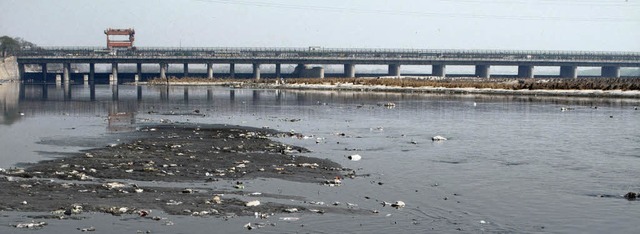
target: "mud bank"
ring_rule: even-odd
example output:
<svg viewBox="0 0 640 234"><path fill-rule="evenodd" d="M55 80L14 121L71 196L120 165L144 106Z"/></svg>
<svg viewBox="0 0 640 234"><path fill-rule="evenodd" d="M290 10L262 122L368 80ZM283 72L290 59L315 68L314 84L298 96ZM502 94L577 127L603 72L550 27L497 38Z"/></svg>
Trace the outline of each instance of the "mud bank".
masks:
<svg viewBox="0 0 640 234"><path fill-rule="evenodd" d="M264 201L257 205L249 202L272 198L304 201L304 198L278 194L267 194L244 191L245 182L258 178L273 178L308 183L316 183L320 186L334 185L346 174L353 176L354 172L330 160L298 156L307 149L279 143L270 139L276 137L298 137L294 134L277 132L272 130L218 125L171 124L158 126L143 126L135 134L134 141L89 150L66 157L31 164L22 169L2 169L0 181L0 211L25 211L50 212L53 216L62 218L89 211L110 213L115 215L136 214L143 216L150 210L161 210L174 215L184 215L224 217L287 212L340 213L372 213L367 211L301 202L297 206Z"/></svg>

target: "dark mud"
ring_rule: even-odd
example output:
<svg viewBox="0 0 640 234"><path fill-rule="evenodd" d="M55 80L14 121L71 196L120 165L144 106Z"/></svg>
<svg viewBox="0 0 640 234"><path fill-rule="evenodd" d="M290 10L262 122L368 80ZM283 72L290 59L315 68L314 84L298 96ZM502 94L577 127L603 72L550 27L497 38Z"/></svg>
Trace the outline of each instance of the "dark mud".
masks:
<svg viewBox="0 0 640 234"><path fill-rule="evenodd" d="M295 135L268 130L233 126L171 124L167 125L140 127L133 141L89 150L66 157L28 165L23 169L11 169L2 171L0 181L0 211L25 211L50 212L55 217L64 218L83 212L103 212L115 215L136 214L143 216L150 210L160 210L173 215L184 215L225 217L288 212L339 213L370 213L369 211L306 203L293 205L264 202L256 206L247 206L247 202L263 198L305 200L301 198L278 194L263 194L243 192L244 181L259 178L275 178L299 182L316 183L320 186L335 185L345 174L353 175L353 171L329 160L296 155L308 151L303 148L282 144L270 139L276 137L290 137ZM184 188L187 183L204 184L199 188ZM217 187L232 186L236 188L222 189Z"/></svg>

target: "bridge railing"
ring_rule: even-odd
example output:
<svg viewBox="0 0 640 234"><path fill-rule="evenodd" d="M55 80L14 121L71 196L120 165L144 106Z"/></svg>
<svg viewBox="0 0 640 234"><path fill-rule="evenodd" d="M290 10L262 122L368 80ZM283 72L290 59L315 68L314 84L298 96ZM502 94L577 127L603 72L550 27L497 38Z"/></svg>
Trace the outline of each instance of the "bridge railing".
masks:
<svg viewBox="0 0 640 234"><path fill-rule="evenodd" d="M285 58L302 57L306 58L321 57L354 58L416 58L423 59L432 58L439 59L454 58L463 59L467 58L486 59L517 59L534 60L538 59L579 60L618 60L623 61L640 60L640 52L590 51L555 51L533 50L458 50L436 49L399 49L377 48L334 48L312 47L138 47L134 49L122 50L111 50L101 47L38 47L19 51L19 57L76 57L80 56L91 57L120 57L124 56L139 57L221 57L236 57L259 58L272 57Z"/></svg>

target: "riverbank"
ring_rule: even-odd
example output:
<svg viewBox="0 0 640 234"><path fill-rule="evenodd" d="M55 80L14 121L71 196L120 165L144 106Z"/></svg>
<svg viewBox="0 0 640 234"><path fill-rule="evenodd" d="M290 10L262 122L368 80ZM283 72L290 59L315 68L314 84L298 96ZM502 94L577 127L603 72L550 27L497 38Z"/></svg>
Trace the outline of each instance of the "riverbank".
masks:
<svg viewBox="0 0 640 234"><path fill-rule="evenodd" d="M329 212L355 214L372 212L321 204L307 203L304 198L280 194L269 194L252 191L250 181L259 178L274 178L305 183L314 183L320 186L340 186L342 177L348 174L355 177L355 172L329 160L300 156L306 149L276 142L268 138L287 137L300 137L292 133L282 133L271 130L236 126L181 124L167 124L156 126L144 126L134 133L135 140L93 149L59 158L27 165L24 169L1 169L0 211L18 211L51 212L53 218L65 219L83 212L102 212L116 215L137 214L144 217L152 210L160 210L172 215L211 216L219 217L265 215L284 212L319 213ZM298 202L291 204L273 202L274 198Z"/></svg>
<svg viewBox="0 0 640 234"><path fill-rule="evenodd" d="M6 58L0 58L0 80L8 80L17 79L18 75L18 69L16 59L15 57L8 57Z"/></svg>
<svg viewBox="0 0 640 234"><path fill-rule="evenodd" d="M496 79L462 78L415 77L395 78L382 78L371 77L367 78L336 78L314 79L286 79L283 84L280 80L264 79L259 81L249 80L214 80L198 78L172 78L168 80L168 85L217 85L234 87L291 89L302 90L364 91L385 92L419 93L466 94L509 95L552 96L601 97L630 98L640 98L640 78L591 78L569 79ZM163 79L155 79L141 84L160 85L167 85L167 80Z"/></svg>

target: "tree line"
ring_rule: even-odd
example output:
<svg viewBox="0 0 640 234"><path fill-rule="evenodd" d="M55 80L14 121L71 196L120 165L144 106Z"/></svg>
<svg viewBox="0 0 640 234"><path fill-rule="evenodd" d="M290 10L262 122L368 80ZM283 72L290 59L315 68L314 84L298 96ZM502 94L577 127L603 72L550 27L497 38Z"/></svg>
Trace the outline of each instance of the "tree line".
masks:
<svg viewBox="0 0 640 234"><path fill-rule="evenodd" d="M5 57L16 55L16 53L23 49L28 48L33 48L37 46L35 44L25 40L23 38L17 37L13 38L8 36L3 36L1 37L0 38L0 56Z"/></svg>

